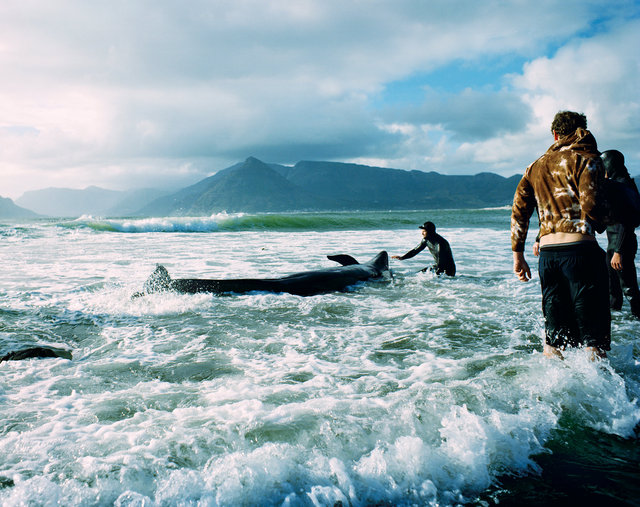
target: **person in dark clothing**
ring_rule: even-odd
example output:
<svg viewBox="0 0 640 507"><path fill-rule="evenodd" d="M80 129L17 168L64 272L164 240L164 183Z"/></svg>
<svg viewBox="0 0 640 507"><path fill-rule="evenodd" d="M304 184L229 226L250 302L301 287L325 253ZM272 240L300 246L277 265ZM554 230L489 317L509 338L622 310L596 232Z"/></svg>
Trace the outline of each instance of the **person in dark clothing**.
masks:
<svg viewBox="0 0 640 507"><path fill-rule="evenodd" d="M607 252L607 262L609 273L609 296L611 310L621 310L623 301L623 293L630 304L631 312L635 317L640 319L640 291L638 287L635 259L638 246L634 228L629 225L618 223L607 226L606 231L608 241ZM601 154L606 176L609 179L620 182L637 191L637 187L625 166L623 154L616 150L607 150Z"/></svg>
<svg viewBox="0 0 640 507"><path fill-rule="evenodd" d="M436 233L436 225L428 221L419 227L422 231L423 238L420 244L402 256L392 256L393 259L404 260L412 258L427 247L434 258L435 263L432 267L425 268L421 271L433 270L438 275L444 273L449 276L455 276L456 268L450 246L446 239Z"/></svg>

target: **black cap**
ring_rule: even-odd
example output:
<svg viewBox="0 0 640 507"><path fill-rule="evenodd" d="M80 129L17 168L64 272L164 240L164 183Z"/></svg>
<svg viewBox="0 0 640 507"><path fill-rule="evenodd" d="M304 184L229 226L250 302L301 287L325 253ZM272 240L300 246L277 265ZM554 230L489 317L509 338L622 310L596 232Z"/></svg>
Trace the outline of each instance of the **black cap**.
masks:
<svg viewBox="0 0 640 507"><path fill-rule="evenodd" d="M601 157L607 177L613 179L629 179L630 177L628 170L625 165L625 159L623 154L617 150L607 150L601 153Z"/></svg>
<svg viewBox="0 0 640 507"><path fill-rule="evenodd" d="M435 232L436 228L435 224L432 222L428 221L418 227L421 229L423 229L427 231L428 233Z"/></svg>

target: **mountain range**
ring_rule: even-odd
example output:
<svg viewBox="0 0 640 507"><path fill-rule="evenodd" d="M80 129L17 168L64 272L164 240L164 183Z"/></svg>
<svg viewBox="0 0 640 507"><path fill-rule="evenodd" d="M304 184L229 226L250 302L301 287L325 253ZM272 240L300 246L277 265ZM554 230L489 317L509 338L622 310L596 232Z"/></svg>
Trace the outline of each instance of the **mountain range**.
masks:
<svg viewBox="0 0 640 507"><path fill-rule="evenodd" d="M490 173L483 173L472 176L448 176L433 172L410 171L334 162L318 162L302 161L292 166L265 163L252 156L243 162L234 165L177 192L157 199L140 209L137 214L148 216L200 216L222 211L233 212L253 212L381 210L490 207L511 204L520 176L504 177Z"/></svg>
<svg viewBox="0 0 640 507"><path fill-rule="evenodd" d="M459 176L443 175L435 172L411 171L337 162L302 161L290 166L262 162L253 156L244 161L222 170L192 185L173 192L149 189L124 192L92 187L81 190L54 188L26 192L15 203L41 215L77 217L86 214L105 216L203 216L218 212L261 212L385 210L494 207L511 204L520 176L504 177L491 173ZM7 216L0 207L0 216Z"/></svg>
<svg viewBox="0 0 640 507"><path fill-rule="evenodd" d="M30 210L16 205L12 200L8 198L0 197L0 218L37 218L38 214Z"/></svg>

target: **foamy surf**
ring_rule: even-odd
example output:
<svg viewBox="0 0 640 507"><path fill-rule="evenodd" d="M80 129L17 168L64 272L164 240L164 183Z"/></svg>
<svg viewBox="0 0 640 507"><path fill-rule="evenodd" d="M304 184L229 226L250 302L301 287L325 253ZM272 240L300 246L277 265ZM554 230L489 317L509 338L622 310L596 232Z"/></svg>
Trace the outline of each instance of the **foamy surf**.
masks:
<svg viewBox="0 0 640 507"><path fill-rule="evenodd" d="M73 358L3 362L0 369L0 503L8 505L336 505L449 505L485 502L510 494L503 485L516 476L509 489L536 483L552 465L559 448L575 455L598 449L584 432L619 450L610 460L603 451L601 465L611 470L628 460L637 441L640 383L636 337L639 323L615 312L613 348L607 360L593 364L582 350L569 351L564 362L543 358L539 284L521 284L512 276L506 210L458 211L456 225L438 229L451 243L460 274L452 279L417 272L431 261L427 253L405 262L392 262L393 279L385 283L360 285L343 292L308 297L263 293L223 296L162 293L131 299L158 262L180 277L276 276L331 265L326 254L346 253L365 261L384 248L391 254L403 253L420 241L416 227L349 229L344 224L371 222L372 215L348 217L337 230L250 229L194 234L108 232L82 226L70 229L51 222L28 224L17 241L0 243L0 256L17 260L0 288L3 299L0 352L32 345L64 346L73 349ZM444 225L453 215L428 214ZM633 495L633 472L628 472L627 495ZM478 226L503 221L504 228Z"/></svg>

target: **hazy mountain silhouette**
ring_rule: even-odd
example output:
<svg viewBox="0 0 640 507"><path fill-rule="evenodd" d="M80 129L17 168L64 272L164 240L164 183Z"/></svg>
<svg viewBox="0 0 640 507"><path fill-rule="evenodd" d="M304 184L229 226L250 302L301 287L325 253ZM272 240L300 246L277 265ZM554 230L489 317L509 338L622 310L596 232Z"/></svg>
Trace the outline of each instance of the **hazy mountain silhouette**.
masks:
<svg viewBox="0 0 640 507"><path fill-rule="evenodd" d="M299 162L294 166L267 164L252 156L243 162L236 164L175 193L163 197L140 209L136 214L156 216L169 215L204 215L222 211L233 212L273 212L296 211L468 208L510 205L520 176L507 178L491 173L483 173L472 176L448 176L432 172L410 171L334 162Z"/></svg>
<svg viewBox="0 0 640 507"><path fill-rule="evenodd" d="M168 192L155 189L141 189L126 191L115 191L93 186L84 189L52 188L25 192L16 202L21 205L43 215L59 217L77 217L83 215L114 216L124 216L132 214L151 201Z"/></svg>
<svg viewBox="0 0 640 507"><path fill-rule="evenodd" d="M38 214L30 210L16 205L12 199L8 198L0 197L0 218L35 218L39 216Z"/></svg>

